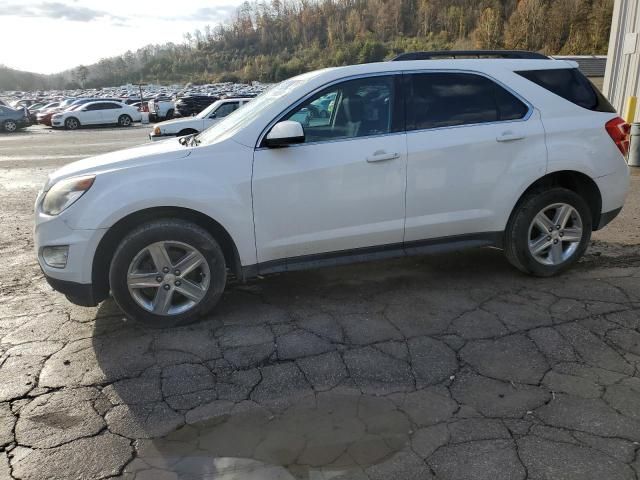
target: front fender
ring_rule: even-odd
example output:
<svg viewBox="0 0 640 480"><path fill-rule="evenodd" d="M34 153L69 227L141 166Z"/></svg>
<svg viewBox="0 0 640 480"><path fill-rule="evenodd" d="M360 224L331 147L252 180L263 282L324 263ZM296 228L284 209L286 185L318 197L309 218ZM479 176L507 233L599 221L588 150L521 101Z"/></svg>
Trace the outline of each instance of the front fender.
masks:
<svg viewBox="0 0 640 480"><path fill-rule="evenodd" d="M157 207L179 207L194 210L210 217L222 225L231 236L237 247L243 265L256 263L251 194L251 150L234 148L233 155L217 152L214 159L206 153L207 147L193 151L189 157L110 171L98 175L94 185L78 202L68 209L70 227L76 229L108 229L124 217L141 210Z"/></svg>

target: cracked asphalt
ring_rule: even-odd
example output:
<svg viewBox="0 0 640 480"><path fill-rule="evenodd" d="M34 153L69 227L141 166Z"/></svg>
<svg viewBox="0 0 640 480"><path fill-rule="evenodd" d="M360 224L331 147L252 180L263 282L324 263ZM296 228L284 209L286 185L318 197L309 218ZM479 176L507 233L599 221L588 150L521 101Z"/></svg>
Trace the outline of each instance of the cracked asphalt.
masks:
<svg viewBox="0 0 640 480"><path fill-rule="evenodd" d="M185 479L314 480L345 479L632 480L640 478L640 175L633 174L631 195L621 216L605 231L596 233L585 259L567 274L551 279L527 278L511 268L498 251L489 249L269 276L245 285L231 284L213 315L190 327L148 331L126 321L111 300L95 308L74 307L45 284L35 261L31 236L33 202L47 172L82 155L103 152L144 142L147 128L81 130L77 132L54 132L33 126L25 133L0 136L0 259L0 479Z"/></svg>

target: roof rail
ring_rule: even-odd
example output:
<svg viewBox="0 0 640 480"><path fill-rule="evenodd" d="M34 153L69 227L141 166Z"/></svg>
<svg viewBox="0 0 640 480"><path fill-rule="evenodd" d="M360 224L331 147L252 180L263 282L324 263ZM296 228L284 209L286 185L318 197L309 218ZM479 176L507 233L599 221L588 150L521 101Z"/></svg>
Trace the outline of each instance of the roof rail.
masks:
<svg viewBox="0 0 640 480"><path fill-rule="evenodd" d="M441 51L429 51L409 52L401 54L390 60L393 61L421 60L428 60L440 58L449 58L470 57L474 58L489 57L512 59L551 59L548 56L535 52L512 50L445 50Z"/></svg>

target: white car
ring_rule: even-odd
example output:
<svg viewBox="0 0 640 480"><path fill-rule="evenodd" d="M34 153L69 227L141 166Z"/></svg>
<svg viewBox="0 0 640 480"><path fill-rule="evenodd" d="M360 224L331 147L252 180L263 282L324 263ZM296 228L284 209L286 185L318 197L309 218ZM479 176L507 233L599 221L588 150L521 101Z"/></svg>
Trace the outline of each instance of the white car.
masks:
<svg viewBox="0 0 640 480"><path fill-rule="evenodd" d="M152 141L161 140L167 137L183 136L201 132L247 103L253 98L231 98L219 100L215 102L200 112L197 116L180 118L164 121L154 125L149 136Z"/></svg>
<svg viewBox="0 0 640 480"><path fill-rule="evenodd" d="M260 274L468 247L492 246L504 249L507 259L522 272L545 277L565 270L583 255L593 231L602 228L620 212L630 183L626 161L629 127L572 62L544 59L455 59L384 62L317 70L282 82L201 134L97 156L69 164L50 175L36 203L35 245L40 265L50 284L75 303L94 306L111 293L126 315L153 326L184 324L210 311L221 297L229 270L242 280ZM303 126L292 119L329 103L328 112Z"/></svg>
<svg viewBox="0 0 640 480"><path fill-rule="evenodd" d="M123 103L112 101L92 101L79 106L75 109L69 110L54 114L51 119L52 126L55 128L65 128L69 130L74 130L82 126L91 125L97 125L116 124L124 127L129 126L134 122L141 122L141 113L134 107Z"/></svg>

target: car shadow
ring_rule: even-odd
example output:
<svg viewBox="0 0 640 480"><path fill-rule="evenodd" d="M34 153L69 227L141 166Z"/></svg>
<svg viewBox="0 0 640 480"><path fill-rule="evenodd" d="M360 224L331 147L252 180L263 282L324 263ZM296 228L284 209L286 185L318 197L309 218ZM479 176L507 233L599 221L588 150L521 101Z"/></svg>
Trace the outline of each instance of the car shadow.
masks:
<svg viewBox="0 0 640 480"><path fill-rule="evenodd" d="M511 268L497 249L487 249L429 257L409 258L269 276L246 284L230 284L213 314L192 325L167 329L146 328L125 320L112 300L104 302L97 313L92 344L100 371L97 375L109 404L104 416L110 431L136 441L136 456L124 471L131 474L145 472L149 479L171 471L179 478L260 479L365 478L370 470L411 455L410 434L421 426L422 419L442 409L452 412L457 408L446 387L461 366L453 350L461 347L461 334L453 322L487 302L496 301L495 312L517 310L515 322L549 322L544 280L525 276ZM424 364L420 366L407 345L415 339L427 339ZM598 257L588 258L568 275L577 275L602 261ZM504 329L497 321L482 317L480 328ZM567 283L561 276L555 284Z"/></svg>

